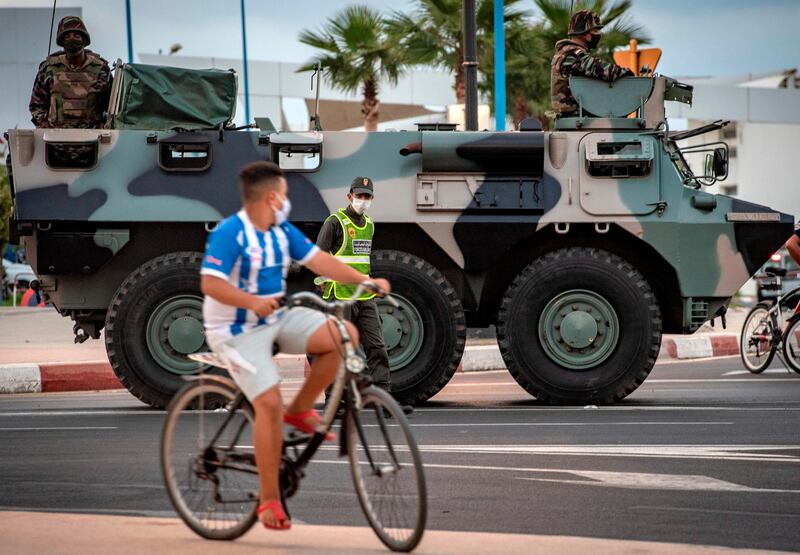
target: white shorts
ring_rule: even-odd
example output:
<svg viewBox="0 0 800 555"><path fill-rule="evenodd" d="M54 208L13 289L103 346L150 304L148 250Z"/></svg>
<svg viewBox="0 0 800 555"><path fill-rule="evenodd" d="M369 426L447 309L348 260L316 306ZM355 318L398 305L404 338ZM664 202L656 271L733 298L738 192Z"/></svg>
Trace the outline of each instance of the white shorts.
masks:
<svg viewBox="0 0 800 555"><path fill-rule="evenodd" d="M327 316L321 312L302 307L294 307L281 313L278 321L273 324L263 325L216 344L211 337L207 338L212 349L216 352L224 355L232 349L247 364L254 368L254 372L244 368L236 368L229 370L231 376L249 400L253 400L278 383L280 379L277 367L273 359L273 345L276 343L281 353L304 354L311 335L325 323Z"/></svg>

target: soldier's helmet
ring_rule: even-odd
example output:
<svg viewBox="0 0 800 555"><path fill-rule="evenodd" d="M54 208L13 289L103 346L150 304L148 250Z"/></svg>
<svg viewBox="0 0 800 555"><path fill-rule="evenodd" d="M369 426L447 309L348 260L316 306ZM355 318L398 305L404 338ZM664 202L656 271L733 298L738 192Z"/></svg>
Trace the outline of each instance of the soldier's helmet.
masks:
<svg viewBox="0 0 800 555"><path fill-rule="evenodd" d="M84 23L80 17L74 16L66 16L60 20L57 29L57 34L56 45L63 47L63 41L64 35L70 32L77 32L84 36L84 46L88 46L90 43L90 36Z"/></svg>
<svg viewBox="0 0 800 555"><path fill-rule="evenodd" d="M590 10L581 10L574 13L570 20L568 30L568 35L572 36L585 34L595 29L601 29L603 26L599 16Z"/></svg>

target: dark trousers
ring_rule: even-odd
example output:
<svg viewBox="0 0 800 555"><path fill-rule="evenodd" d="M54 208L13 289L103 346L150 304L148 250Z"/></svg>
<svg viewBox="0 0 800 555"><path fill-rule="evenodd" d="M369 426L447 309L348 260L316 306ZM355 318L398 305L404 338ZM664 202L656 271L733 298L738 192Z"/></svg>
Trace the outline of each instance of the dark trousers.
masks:
<svg viewBox="0 0 800 555"><path fill-rule="evenodd" d="M359 332L361 345L364 349L367 361L368 372L374 384L388 391L390 390L390 373L388 355L382 334L382 328L377 304L375 299L363 301L358 301L346 309L344 316L355 325Z"/></svg>
<svg viewBox="0 0 800 555"><path fill-rule="evenodd" d="M365 352L367 363L367 373L375 385L389 391L391 390L388 354L382 334L382 327L375 299L357 302L345 309L345 318L353 323L359 332L360 343ZM326 391L326 401L330 391L330 386ZM309 363L313 357L308 356Z"/></svg>

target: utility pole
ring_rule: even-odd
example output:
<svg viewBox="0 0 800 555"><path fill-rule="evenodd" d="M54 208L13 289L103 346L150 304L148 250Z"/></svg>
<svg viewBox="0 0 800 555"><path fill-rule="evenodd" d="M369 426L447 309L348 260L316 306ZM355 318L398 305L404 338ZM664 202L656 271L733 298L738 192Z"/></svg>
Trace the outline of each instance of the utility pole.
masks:
<svg viewBox="0 0 800 555"><path fill-rule="evenodd" d="M251 122L250 117L249 85L248 72L247 39L246 32L245 4L245 0L240 0L241 12L242 37L243 57L243 70L244 92L245 114L245 122L248 126Z"/></svg>
<svg viewBox="0 0 800 555"><path fill-rule="evenodd" d="M133 63L133 48L132 33L131 10L131 0L126 0L125 4L126 6L126 16L127 38L128 59L128 63Z"/></svg>
<svg viewBox="0 0 800 555"><path fill-rule="evenodd" d="M495 130L504 132L506 120L506 87L505 64L505 46L504 23L504 0L494 0L494 65L495 71L494 75L495 107Z"/></svg>
<svg viewBox="0 0 800 555"><path fill-rule="evenodd" d="M462 26L464 58L463 65L465 81L465 126L468 131L478 130L477 83L477 66L476 21L475 0L464 0L462 12Z"/></svg>

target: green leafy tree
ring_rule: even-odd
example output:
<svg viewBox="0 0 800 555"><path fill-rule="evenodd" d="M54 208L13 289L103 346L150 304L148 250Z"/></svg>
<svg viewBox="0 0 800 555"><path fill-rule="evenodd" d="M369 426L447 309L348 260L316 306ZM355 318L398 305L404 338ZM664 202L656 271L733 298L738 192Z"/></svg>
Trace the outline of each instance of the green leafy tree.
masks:
<svg viewBox="0 0 800 555"><path fill-rule="evenodd" d="M595 52L599 56L608 61L613 61L613 53L616 49L628 46L631 39L636 39L639 44L648 44L651 40L642 26L635 23L629 13L632 4L631 0L561 0L533 0L542 15L541 37L544 42L551 45L551 55L557 41L566 38L571 16L575 11L586 9L590 10L599 15L604 26L602 38Z"/></svg>
<svg viewBox="0 0 800 555"><path fill-rule="evenodd" d="M389 37L383 17L378 11L367 6L353 5L345 8L332 17L318 30L303 30L299 37L300 42L318 49L318 53L297 71L309 71L315 69L319 63L323 69L326 81L336 88L346 93L361 92L364 123L366 131L376 131L379 118L379 82L385 80L394 86L404 71L403 59L397 44Z"/></svg>
<svg viewBox="0 0 800 555"><path fill-rule="evenodd" d="M530 115L538 117L547 129L548 123L547 112L551 110L550 95L550 65L556 42L567 37L569 21L573 12L582 9L589 9L600 15L604 24L603 35L595 53L606 61L613 61L613 51L619 48L627 47L631 39L635 39L641 44L648 44L650 40L642 26L635 24L628 12L631 6L631 0L618 0L611 2L604 0L578 0L574 3L570 0L534 0L540 14L534 21L515 22L506 28L506 60L507 112L512 114L515 125ZM490 59L480 64L486 71L486 79L481 83L483 92L494 101L494 72ZM493 49L493 35L490 39Z"/></svg>
<svg viewBox="0 0 800 555"><path fill-rule="evenodd" d="M9 220L12 206L9 181L5 166L0 167L0 258L1 258L9 239ZM2 289L2 285L4 281L5 272L1 264L0 267L0 289ZM0 160L4 160L4 156L0 156Z"/></svg>
<svg viewBox="0 0 800 555"><path fill-rule="evenodd" d="M405 55L405 61L410 65L427 65L444 69L454 74L454 89L458 103L465 103L465 85L463 67L462 0L416 0L410 13L395 11L387 18L387 29ZM483 80L492 62L484 56L491 50L494 0L476 0L476 28L477 48L479 55L479 74ZM519 7L522 0L505 0L504 17L506 27L525 20L526 12Z"/></svg>

